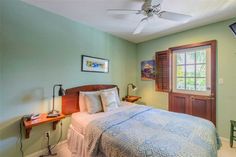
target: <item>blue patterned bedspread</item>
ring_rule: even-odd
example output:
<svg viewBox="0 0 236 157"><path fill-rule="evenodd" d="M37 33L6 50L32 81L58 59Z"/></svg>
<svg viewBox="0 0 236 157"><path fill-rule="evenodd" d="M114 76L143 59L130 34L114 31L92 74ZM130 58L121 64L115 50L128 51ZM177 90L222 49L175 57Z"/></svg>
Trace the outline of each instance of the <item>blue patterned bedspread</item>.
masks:
<svg viewBox="0 0 236 157"><path fill-rule="evenodd" d="M93 121L86 127L85 142L86 150L88 154L87 155L91 157L145 157L217 157L217 151L220 147L221 143L219 139L214 125L209 121L189 115L170 112L140 105L136 105L124 111L112 114L108 117L104 117Z"/></svg>

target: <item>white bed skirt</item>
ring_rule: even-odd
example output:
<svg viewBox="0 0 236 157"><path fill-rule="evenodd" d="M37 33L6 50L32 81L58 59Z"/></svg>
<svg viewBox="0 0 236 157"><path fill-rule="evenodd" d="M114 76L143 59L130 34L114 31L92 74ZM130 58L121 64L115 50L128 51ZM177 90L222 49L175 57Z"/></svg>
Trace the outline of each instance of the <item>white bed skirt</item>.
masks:
<svg viewBox="0 0 236 157"><path fill-rule="evenodd" d="M70 127L68 131L68 135L67 139L68 143L68 147L72 154L72 157L86 157L86 153L84 143L84 136L75 130L73 126L71 124Z"/></svg>

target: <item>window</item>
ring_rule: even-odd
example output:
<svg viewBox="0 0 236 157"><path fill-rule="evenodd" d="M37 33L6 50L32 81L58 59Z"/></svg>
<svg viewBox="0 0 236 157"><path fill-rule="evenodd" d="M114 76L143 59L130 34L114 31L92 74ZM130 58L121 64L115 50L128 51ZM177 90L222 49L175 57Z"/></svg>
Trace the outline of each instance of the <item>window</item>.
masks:
<svg viewBox="0 0 236 157"><path fill-rule="evenodd" d="M185 92L193 94L208 95L210 94L210 81L211 77L210 70L210 46L203 46L201 47L178 50L173 52L173 73L172 71L173 79L173 91L185 93Z"/></svg>

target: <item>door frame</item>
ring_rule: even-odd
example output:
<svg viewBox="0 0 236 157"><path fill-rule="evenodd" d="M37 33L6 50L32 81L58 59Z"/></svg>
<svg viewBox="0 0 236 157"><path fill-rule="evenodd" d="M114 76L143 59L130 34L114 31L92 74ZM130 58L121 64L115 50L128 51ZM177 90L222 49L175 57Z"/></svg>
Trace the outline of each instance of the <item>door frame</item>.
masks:
<svg viewBox="0 0 236 157"><path fill-rule="evenodd" d="M184 49L199 47L204 46L210 46L211 50L211 96L215 97L213 98L215 99L211 99L212 107L212 111L211 115L212 121L216 126L216 49L217 41L215 40L210 40L212 41L208 41L196 43L190 44L174 47L169 48L169 53L171 56L170 66L172 67L173 53L173 51ZM172 91L173 85L173 75L172 77L173 68L171 68L170 75L170 81L171 87L169 95L170 94L174 91ZM171 110L172 106L170 105L171 103L171 96L169 96L169 110Z"/></svg>

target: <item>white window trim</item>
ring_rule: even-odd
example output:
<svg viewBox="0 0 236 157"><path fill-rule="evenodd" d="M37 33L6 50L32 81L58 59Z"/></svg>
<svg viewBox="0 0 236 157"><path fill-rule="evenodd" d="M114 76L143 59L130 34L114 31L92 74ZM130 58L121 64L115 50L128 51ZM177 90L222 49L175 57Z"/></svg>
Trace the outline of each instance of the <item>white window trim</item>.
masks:
<svg viewBox="0 0 236 157"><path fill-rule="evenodd" d="M199 46L201 47L191 48L184 49L173 51L172 64L172 82L173 84L172 91L177 93L190 94L195 95L210 96L211 94L211 46ZM207 77L206 84L207 90L205 91L198 91L186 90L176 89L176 82L177 78L176 73L177 68L176 61L176 53L185 53L186 51L193 52L193 51L195 52L200 49L200 50L205 49L206 49L207 55L207 59L206 68L207 66L206 73L206 79Z"/></svg>

